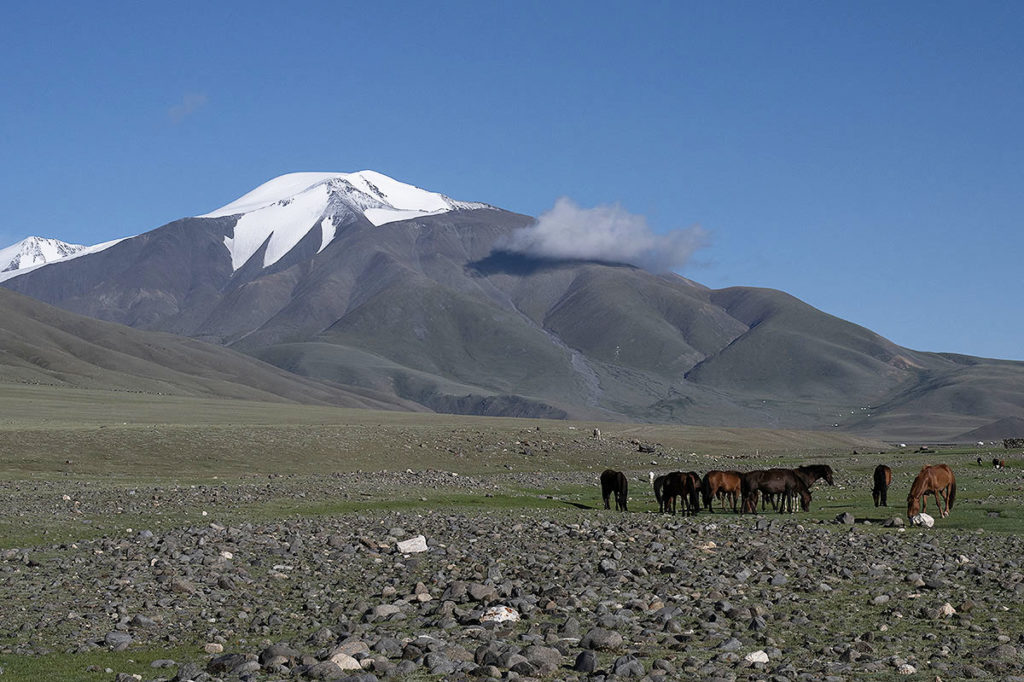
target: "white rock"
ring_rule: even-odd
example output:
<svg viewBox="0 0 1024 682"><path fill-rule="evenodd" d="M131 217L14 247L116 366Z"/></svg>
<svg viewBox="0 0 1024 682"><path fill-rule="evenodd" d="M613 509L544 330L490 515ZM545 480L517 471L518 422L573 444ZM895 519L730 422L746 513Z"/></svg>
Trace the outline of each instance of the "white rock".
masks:
<svg viewBox="0 0 1024 682"><path fill-rule="evenodd" d="M934 526L934 518L926 513L919 513L911 519L912 524L916 526L922 526L926 528L930 528Z"/></svg>
<svg viewBox="0 0 1024 682"><path fill-rule="evenodd" d="M486 609L480 619L481 622L517 622L521 619L519 612L507 606L494 606Z"/></svg>
<svg viewBox="0 0 1024 682"><path fill-rule="evenodd" d="M342 652L338 652L331 656L330 660L343 670L361 670L362 668L361 664L354 657Z"/></svg>
<svg viewBox="0 0 1024 682"><path fill-rule="evenodd" d="M744 660L751 663L769 663L769 658L765 651L761 650L757 650L746 655Z"/></svg>
<svg viewBox="0 0 1024 682"><path fill-rule="evenodd" d="M956 614L956 610L951 604L947 602L942 605L939 610L940 614L944 617L949 617Z"/></svg>
<svg viewBox="0 0 1024 682"><path fill-rule="evenodd" d="M407 540L401 541L397 543L397 550L401 553L406 554L424 552L428 550L426 540L423 535L418 535Z"/></svg>
<svg viewBox="0 0 1024 682"><path fill-rule="evenodd" d="M912 665L905 663L897 668L897 672L902 675L911 675L916 673L917 669Z"/></svg>

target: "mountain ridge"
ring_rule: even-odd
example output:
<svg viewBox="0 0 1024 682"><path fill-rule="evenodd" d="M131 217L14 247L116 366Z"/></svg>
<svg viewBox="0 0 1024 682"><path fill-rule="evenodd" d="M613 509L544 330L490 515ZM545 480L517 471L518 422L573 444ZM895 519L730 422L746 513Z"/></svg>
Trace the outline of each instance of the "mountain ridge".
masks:
<svg viewBox="0 0 1024 682"><path fill-rule="evenodd" d="M171 223L87 255L47 265L4 282L4 286L79 313L148 330L167 331L221 344L314 379L340 382L438 411L789 428L837 428L896 437L930 428L937 435L960 433L1024 411L1024 364L910 350L776 290L738 287L714 290L675 274L656 275L631 265L567 259L546 259L500 250L514 231L531 226L535 219L483 204L460 202L418 188L386 210L417 212L374 223L350 198L351 182L332 173L287 178L269 191L265 185L216 211ZM243 240L246 217L273 207L273 218ZM378 205L399 190L359 188ZM293 201L279 195L282 182L309 196Z"/></svg>

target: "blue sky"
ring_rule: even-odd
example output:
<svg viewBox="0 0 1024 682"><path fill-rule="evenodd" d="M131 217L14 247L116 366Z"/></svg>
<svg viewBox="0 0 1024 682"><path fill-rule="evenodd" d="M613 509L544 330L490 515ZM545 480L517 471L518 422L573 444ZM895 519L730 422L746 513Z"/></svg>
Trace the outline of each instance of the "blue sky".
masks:
<svg viewBox="0 0 1024 682"><path fill-rule="evenodd" d="M303 170L354 171L368 168L431 190L532 215L546 212L563 196L584 207L618 203L660 233L700 225L710 237L681 274L712 287L747 285L777 288L911 348L1024 360L1024 223L1024 5L1017 2L599 2L251 3L20 3L7 7L0 29L0 203L0 247L32 234L89 244L147 231L174 219L213 210L278 174Z"/></svg>

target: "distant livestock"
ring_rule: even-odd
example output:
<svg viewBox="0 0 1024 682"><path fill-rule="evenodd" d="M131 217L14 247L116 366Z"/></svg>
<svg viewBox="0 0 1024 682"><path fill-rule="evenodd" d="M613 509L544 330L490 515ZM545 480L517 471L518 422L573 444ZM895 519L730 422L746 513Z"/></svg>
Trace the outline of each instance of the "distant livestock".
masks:
<svg viewBox="0 0 1024 682"><path fill-rule="evenodd" d="M907 516L911 519L919 513L925 511L927 494L932 494L942 517L947 517L954 504L956 493L956 483L954 474L948 465L944 464L937 465L925 465L915 479L912 485L908 498ZM940 507L939 499L940 493L943 499L943 503Z"/></svg>
<svg viewBox="0 0 1024 682"><path fill-rule="evenodd" d="M758 496L766 494L781 495L778 510L780 514L787 509L792 513L792 495L799 495L801 499L801 507L804 512L809 511L811 499L811 495L805 483L792 469L770 469L748 472L742 475L741 482L742 509L744 513L756 513Z"/></svg>
<svg viewBox="0 0 1024 682"><path fill-rule="evenodd" d="M738 513L737 503L741 492L741 473L737 471L727 471L713 470L706 473L702 481L701 488L703 505L708 511L713 512L713 501L717 498L720 502L722 509L725 509L726 500L729 500L732 511Z"/></svg>
<svg viewBox="0 0 1024 682"><path fill-rule="evenodd" d="M882 506L887 506L887 492L892 480L892 471L887 465L880 464L874 469L872 495L875 507Z"/></svg>
<svg viewBox="0 0 1024 682"><path fill-rule="evenodd" d="M628 487L628 480L623 472L607 469L601 475L602 495L605 509L610 509L610 498L614 493L616 509L618 511L627 511Z"/></svg>

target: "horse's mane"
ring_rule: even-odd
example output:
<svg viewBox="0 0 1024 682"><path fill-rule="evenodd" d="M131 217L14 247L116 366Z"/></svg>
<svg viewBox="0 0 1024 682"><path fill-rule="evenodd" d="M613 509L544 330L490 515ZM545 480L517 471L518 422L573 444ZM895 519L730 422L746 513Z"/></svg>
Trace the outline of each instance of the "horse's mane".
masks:
<svg viewBox="0 0 1024 682"><path fill-rule="evenodd" d="M915 478L913 482L909 493L909 497L920 497L927 489L929 476L927 471L931 468L930 465L924 465L919 473Z"/></svg>

